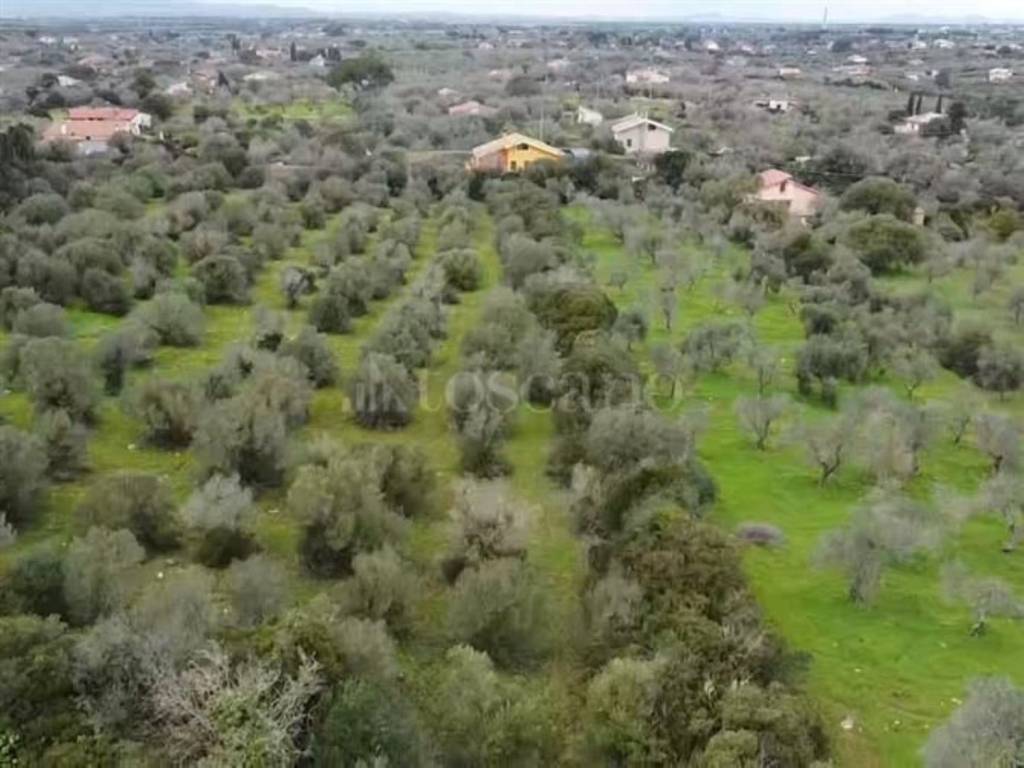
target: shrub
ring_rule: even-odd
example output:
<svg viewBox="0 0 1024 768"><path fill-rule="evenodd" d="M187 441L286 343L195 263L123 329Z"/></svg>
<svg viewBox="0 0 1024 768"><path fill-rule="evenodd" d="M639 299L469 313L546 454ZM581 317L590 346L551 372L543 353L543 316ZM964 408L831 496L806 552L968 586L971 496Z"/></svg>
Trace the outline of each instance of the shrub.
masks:
<svg viewBox="0 0 1024 768"><path fill-rule="evenodd" d="M98 399L91 368L78 345L68 340L50 337L28 341L21 351L19 359L19 371L29 396L39 412L55 409L65 410L73 419L80 421L89 421L93 419Z"/></svg>
<svg viewBox="0 0 1024 768"><path fill-rule="evenodd" d="M314 732L311 751L312 765L321 768L340 766L371 765L375 762L382 762L387 765L404 765L412 768L427 764L427 746L418 726L416 714L402 695L383 683L363 679L351 678L342 681L334 690L325 704L322 719Z"/></svg>
<svg viewBox="0 0 1024 768"><path fill-rule="evenodd" d="M180 533L173 500L168 486L161 478L151 473L136 471L123 471L101 477L92 485L79 505L77 514L89 524L114 529L124 528L132 532L137 540L148 549L158 551L170 549L177 545Z"/></svg>
<svg viewBox="0 0 1024 768"><path fill-rule="evenodd" d="M238 259L232 256L221 255L206 257L193 266L192 274L204 287L207 301L214 304L219 303L241 304L248 302L249 288L249 280L245 269Z"/></svg>
<svg viewBox="0 0 1024 768"><path fill-rule="evenodd" d="M876 275L895 272L924 261L927 250L927 242L920 230L912 225L900 221L890 214L882 214L867 218L851 226L846 235L846 241L853 249L868 268Z"/></svg>
<svg viewBox="0 0 1024 768"><path fill-rule="evenodd" d="M7 522L22 528L32 517L46 484L47 458L43 447L38 439L13 427L0 425L0 507L4 512Z"/></svg>
<svg viewBox="0 0 1024 768"><path fill-rule="evenodd" d="M408 628L415 589L415 576L391 547L386 546L379 550L357 554L352 563L353 574L344 584L343 599L347 612L364 618L385 621L392 631L400 632Z"/></svg>
<svg viewBox="0 0 1024 768"><path fill-rule="evenodd" d="M503 558L485 562L474 568L463 571L455 585L449 606L448 619L449 632L454 641L466 643L488 654L499 664L514 664L530 659L540 650L538 646L541 622L541 593L536 589L524 564L518 559Z"/></svg>
<svg viewBox="0 0 1024 768"><path fill-rule="evenodd" d="M469 249L458 249L444 252L437 257L437 261L441 266L447 285L459 291L474 291L479 287L482 279L482 268L479 258L475 252Z"/></svg>
<svg viewBox="0 0 1024 768"><path fill-rule="evenodd" d="M255 627L276 617L283 608L288 595L286 574L281 566L274 560L263 555L255 555L243 560L239 559L230 564L226 576L226 589L237 623L241 626L247 628Z"/></svg>
<svg viewBox="0 0 1024 768"><path fill-rule="evenodd" d="M169 447L185 447L190 444L199 424L203 401L202 393L194 384L148 377L132 390L126 402L128 413L143 422L146 439L158 445Z"/></svg>
<svg viewBox="0 0 1024 768"><path fill-rule="evenodd" d="M82 297L91 310L119 316L124 315L129 310L131 303L131 296L124 280L119 277L98 269L90 268L85 271L80 289Z"/></svg>
<svg viewBox="0 0 1024 768"><path fill-rule="evenodd" d="M128 368L144 367L152 362L154 350L158 342L157 336L149 328L130 321L119 328L101 337L94 351L94 358L104 380L104 389L107 395L118 395L123 387L125 374Z"/></svg>
<svg viewBox="0 0 1024 768"><path fill-rule="evenodd" d="M736 530L736 536L740 541L761 547L769 548L781 546L785 543L785 536L782 530L776 526L767 523L747 522L739 525Z"/></svg>
<svg viewBox="0 0 1024 768"><path fill-rule="evenodd" d="M142 307L137 315L140 324L152 331L162 345L178 347L198 346L202 339L205 322L201 306L181 292L159 293L147 304Z"/></svg>
<svg viewBox="0 0 1024 768"><path fill-rule="evenodd" d="M12 564L3 587L6 608L18 613L31 613L41 617L52 616L66 617L68 613L64 592L63 554L56 545L36 548L16 559Z"/></svg>
<svg viewBox="0 0 1024 768"><path fill-rule="evenodd" d="M87 434L85 428L73 420L64 410L52 410L39 415L36 426L36 432L46 454L49 475L58 480L69 480L86 469Z"/></svg>
<svg viewBox="0 0 1024 768"><path fill-rule="evenodd" d="M350 385L349 396L356 420L365 427L380 429L397 428L404 426L412 420L418 394L417 383L407 370L391 356L377 353L371 353L364 356L359 368Z"/></svg>
<svg viewBox="0 0 1024 768"><path fill-rule="evenodd" d="M213 475L197 490L191 495L181 511L182 522L200 536L197 558L202 564L212 568L224 568L233 560L245 558L256 549L250 530L255 514L252 492L241 485L238 476Z"/></svg>
<svg viewBox="0 0 1024 768"><path fill-rule="evenodd" d="M88 624L125 606L134 586L133 577L137 568L144 558L144 552L128 530L111 530L93 527L81 538L72 541L64 561L64 591L70 615L79 624Z"/></svg>
<svg viewBox="0 0 1024 768"><path fill-rule="evenodd" d="M238 474L247 485L264 486L279 485L283 477L287 439L287 428L284 414L252 394L242 394L217 403L204 412L194 440L194 449L205 473Z"/></svg>
<svg viewBox="0 0 1024 768"><path fill-rule="evenodd" d="M315 387L320 388L335 384L339 377L339 367L326 337L319 333L311 326L303 326L297 336L285 342L280 351L282 355L293 358L305 367L309 380Z"/></svg>
<svg viewBox="0 0 1024 768"><path fill-rule="evenodd" d="M304 528L300 551L303 562L310 572L319 576L334 576L351 572L353 558L358 552L377 548L394 539L402 520L387 505L380 489L379 475L371 463L342 451L334 451L324 464L301 466L288 492L287 503L290 512L298 518Z"/></svg>
<svg viewBox="0 0 1024 768"><path fill-rule="evenodd" d="M11 286L0 289L0 323L8 330L12 329L16 318L23 311L38 304L43 301L34 289ZM67 335L65 334L53 334L57 335Z"/></svg>
<svg viewBox="0 0 1024 768"><path fill-rule="evenodd" d="M51 337L66 337L70 335L70 329L65 310L60 306L44 302L39 302L17 312L12 323L12 330L16 333L36 338Z"/></svg>
<svg viewBox="0 0 1024 768"><path fill-rule="evenodd" d="M993 342L990 332L979 328L963 328L939 342L938 358L941 365L945 368L952 371L962 378L973 379L978 373L981 356L984 350L991 346Z"/></svg>
<svg viewBox="0 0 1024 768"><path fill-rule="evenodd" d="M386 445L382 444L373 446L372 460L379 475L381 490L389 507L405 517L410 518L421 516L431 509L433 492L435 485L435 472L428 462L425 454L418 448L401 445Z"/></svg>
<svg viewBox="0 0 1024 768"><path fill-rule="evenodd" d="M317 296L310 305L308 316L309 323L316 331L327 333L347 333L351 327L351 315L348 302L342 295L328 292Z"/></svg>

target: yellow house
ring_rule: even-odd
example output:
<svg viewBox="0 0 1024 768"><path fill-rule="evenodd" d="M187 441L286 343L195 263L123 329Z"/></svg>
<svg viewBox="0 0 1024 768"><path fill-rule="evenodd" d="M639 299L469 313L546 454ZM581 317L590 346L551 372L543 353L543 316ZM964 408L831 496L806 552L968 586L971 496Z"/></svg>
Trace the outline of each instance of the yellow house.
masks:
<svg viewBox="0 0 1024 768"><path fill-rule="evenodd" d="M470 170L493 171L504 173L520 171L539 161L562 162L565 152L543 142L518 133L511 133L477 147L473 149L469 166Z"/></svg>

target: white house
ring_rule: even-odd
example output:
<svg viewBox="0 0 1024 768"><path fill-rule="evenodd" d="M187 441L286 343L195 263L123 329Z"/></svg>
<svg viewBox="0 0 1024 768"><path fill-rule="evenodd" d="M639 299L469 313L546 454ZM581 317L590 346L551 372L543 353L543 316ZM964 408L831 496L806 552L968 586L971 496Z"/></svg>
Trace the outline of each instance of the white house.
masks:
<svg viewBox="0 0 1024 768"><path fill-rule="evenodd" d="M668 126L640 114L633 114L617 121L611 125L611 130L614 140L621 145L627 155L657 155L666 152L670 149L671 134L675 131Z"/></svg>
<svg viewBox="0 0 1024 768"><path fill-rule="evenodd" d="M665 84L670 82L670 77L666 74L654 68L643 68L640 69L628 71L626 75L626 83L638 85L652 85Z"/></svg>
<svg viewBox="0 0 1024 768"><path fill-rule="evenodd" d="M190 96L192 92L192 88L187 81L182 81L173 83L167 87L164 91L166 95L174 97L186 97Z"/></svg>
<svg viewBox="0 0 1024 768"><path fill-rule="evenodd" d="M314 69L322 69L326 68L327 64L325 57L321 54L317 54L310 59L308 63L308 66Z"/></svg>
<svg viewBox="0 0 1024 768"><path fill-rule="evenodd" d="M771 113L786 113L795 105L790 99L767 98L769 99L761 99L754 102L755 106Z"/></svg>
<svg viewBox="0 0 1024 768"><path fill-rule="evenodd" d="M895 133L902 135L919 135L924 127L944 117L941 113L935 112L929 112L920 114L908 116L900 123L894 127Z"/></svg>
<svg viewBox="0 0 1024 768"><path fill-rule="evenodd" d="M602 124L604 120L603 115L598 111L581 106L577 108L576 123L594 126L598 126Z"/></svg>
<svg viewBox="0 0 1024 768"><path fill-rule="evenodd" d="M778 68L778 77L782 79L793 79L801 77L802 73L801 68L790 66L786 66Z"/></svg>
<svg viewBox="0 0 1024 768"><path fill-rule="evenodd" d="M1008 68L997 67L989 70L988 75L988 81L991 83L1005 83L1010 81L1013 76L1013 71Z"/></svg>

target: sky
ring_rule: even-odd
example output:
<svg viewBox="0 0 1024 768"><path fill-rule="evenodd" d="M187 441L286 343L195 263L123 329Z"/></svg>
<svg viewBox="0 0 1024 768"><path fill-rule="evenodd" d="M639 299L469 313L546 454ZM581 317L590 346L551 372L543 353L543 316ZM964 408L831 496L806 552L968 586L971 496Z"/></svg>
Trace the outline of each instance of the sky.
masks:
<svg viewBox="0 0 1024 768"><path fill-rule="evenodd" d="M375 12L379 13L426 12L572 17L587 19L616 18L654 18L665 19L715 15L722 17L816 22L821 20L827 0L718 0L713 3L688 0L489 0L482 2L474 0L268 0L276 5L302 7L331 12ZM835 21L879 20L898 15L942 19L983 16L995 20L1024 20L1024 0L898 0L830 0L829 18ZM235 4L245 0L229 0Z"/></svg>

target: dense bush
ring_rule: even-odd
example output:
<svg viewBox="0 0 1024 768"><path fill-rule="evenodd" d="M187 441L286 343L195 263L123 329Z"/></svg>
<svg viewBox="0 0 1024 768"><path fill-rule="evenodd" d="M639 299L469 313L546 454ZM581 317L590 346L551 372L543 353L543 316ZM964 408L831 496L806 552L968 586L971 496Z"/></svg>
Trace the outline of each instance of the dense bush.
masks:
<svg viewBox="0 0 1024 768"><path fill-rule="evenodd" d="M173 291L158 294L149 302L140 308L136 315L139 323L153 332L162 345L185 347L198 345L202 339L205 323L202 307L183 293Z"/></svg>
<svg viewBox="0 0 1024 768"><path fill-rule="evenodd" d="M349 398L356 420L363 426L380 429L396 428L404 426L412 420L418 397L418 387L415 380L406 368L390 356L377 353L366 354L349 385Z"/></svg>
<svg viewBox="0 0 1024 768"><path fill-rule="evenodd" d="M184 447L190 444L199 424L203 405L202 393L194 384L148 377L129 393L126 402L128 412L144 424L146 439L164 447Z"/></svg>
<svg viewBox="0 0 1024 768"><path fill-rule="evenodd" d="M90 487L78 507L77 514L87 524L112 529L127 529L148 549L158 551L174 548L179 542L180 529L171 492L165 481L151 473L135 471L123 471L99 477Z"/></svg>
<svg viewBox="0 0 1024 768"><path fill-rule="evenodd" d="M44 447L38 439L13 427L0 425L0 507L8 523L21 527L31 521L36 511L46 484L45 478L48 462Z"/></svg>

